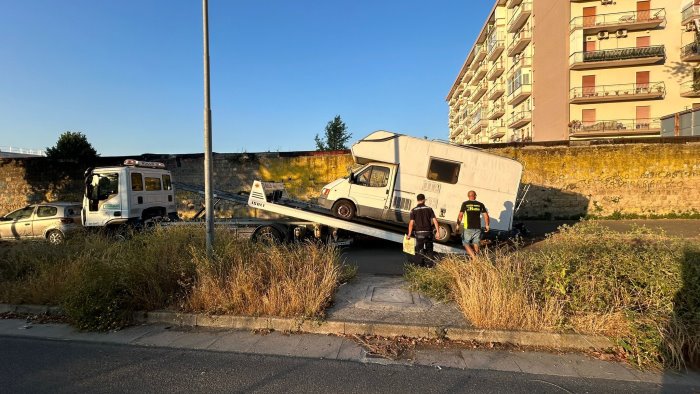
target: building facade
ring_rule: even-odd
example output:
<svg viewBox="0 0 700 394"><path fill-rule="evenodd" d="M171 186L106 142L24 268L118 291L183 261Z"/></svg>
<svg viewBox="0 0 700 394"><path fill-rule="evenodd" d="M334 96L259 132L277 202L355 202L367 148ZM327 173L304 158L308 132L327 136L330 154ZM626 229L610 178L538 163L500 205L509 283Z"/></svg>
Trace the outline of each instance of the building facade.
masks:
<svg viewBox="0 0 700 394"><path fill-rule="evenodd" d="M700 56L700 0L568 0L497 0L448 95L450 140L464 144L521 141L551 141L573 139L641 137L660 136L660 116L700 105L700 74L696 69Z"/></svg>

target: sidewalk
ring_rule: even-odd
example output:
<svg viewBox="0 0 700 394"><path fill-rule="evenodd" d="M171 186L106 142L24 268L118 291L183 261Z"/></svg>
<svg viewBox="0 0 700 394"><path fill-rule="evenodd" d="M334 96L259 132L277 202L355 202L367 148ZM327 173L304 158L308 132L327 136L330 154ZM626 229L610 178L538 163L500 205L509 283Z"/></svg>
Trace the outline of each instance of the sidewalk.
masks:
<svg viewBox="0 0 700 394"><path fill-rule="evenodd" d="M674 384L700 388L700 375L696 373L684 374L641 372L623 364L597 360L580 354L556 354L512 351L489 351L458 349L437 350L433 349L417 349L414 353L412 359L390 360L370 355L359 345L353 341L342 337L310 334L285 334L274 332L266 334L243 331L182 328L164 325L142 325L107 333L89 333L79 332L65 324L33 324L17 319L0 320L0 336L5 336L105 343L122 345L177 348L224 352L231 352L351 361L364 363L399 364L410 366L427 366L440 369L445 368L508 371L530 374L605 379L623 381Z"/></svg>

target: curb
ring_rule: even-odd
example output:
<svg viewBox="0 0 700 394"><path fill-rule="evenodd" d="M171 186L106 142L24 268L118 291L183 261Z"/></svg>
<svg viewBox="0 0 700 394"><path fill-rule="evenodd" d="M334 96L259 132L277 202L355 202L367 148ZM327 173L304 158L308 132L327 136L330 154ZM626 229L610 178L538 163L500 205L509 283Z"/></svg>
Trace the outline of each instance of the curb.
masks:
<svg viewBox="0 0 700 394"><path fill-rule="evenodd" d="M63 316L63 312L60 307L55 306L35 305L20 305L4 304L0 304L0 313L17 313L37 315Z"/></svg>
<svg viewBox="0 0 700 394"><path fill-rule="evenodd" d="M221 315L215 316L165 311L155 311L153 312L137 312L134 317L137 322L153 324L157 323L193 327L226 328L245 330L267 330L312 333L310 334L373 335L387 337L402 336L420 338L446 338L450 340L505 343L523 346L540 347L574 350L608 349L614 344L606 337L572 334L544 333L521 331L483 330L453 327L391 324L386 323L331 320L323 321L273 317L253 317L229 315Z"/></svg>

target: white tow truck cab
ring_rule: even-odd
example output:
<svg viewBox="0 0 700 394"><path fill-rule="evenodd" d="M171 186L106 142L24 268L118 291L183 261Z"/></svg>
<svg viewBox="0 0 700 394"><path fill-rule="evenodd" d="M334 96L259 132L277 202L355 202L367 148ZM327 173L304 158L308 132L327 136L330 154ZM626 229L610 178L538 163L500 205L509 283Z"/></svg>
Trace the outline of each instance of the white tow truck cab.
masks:
<svg viewBox="0 0 700 394"><path fill-rule="evenodd" d="M85 227L107 227L127 225L140 226L152 220L163 219L178 220L175 198L171 174L165 167L164 163L150 162L127 159L122 166L90 168L85 173L85 193L83 199L82 222Z"/></svg>
<svg viewBox="0 0 700 394"><path fill-rule="evenodd" d="M473 189L477 194L477 200L485 204L491 219L490 226L492 230L510 231L523 168L519 162L473 148L451 144L446 142L421 139L385 131L376 131L353 145L351 149L354 162L362 167L345 178L338 179L324 187L319 198L319 204L328 209L337 217L350 220L357 216L407 225L411 209L416 205L416 195L423 193L426 197L426 204L434 209L441 230L435 239L441 242L447 242L457 230L457 219L462 202L468 199L467 192Z"/></svg>

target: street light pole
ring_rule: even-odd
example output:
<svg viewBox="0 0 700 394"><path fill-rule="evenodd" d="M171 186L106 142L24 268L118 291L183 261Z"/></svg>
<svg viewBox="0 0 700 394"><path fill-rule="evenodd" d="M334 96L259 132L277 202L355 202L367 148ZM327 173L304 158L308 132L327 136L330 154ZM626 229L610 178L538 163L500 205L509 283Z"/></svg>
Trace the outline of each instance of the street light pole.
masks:
<svg viewBox="0 0 700 394"><path fill-rule="evenodd" d="M210 96L210 86L209 75L210 71L209 62L209 44L208 21L208 0L202 0L203 24L203 47L204 52L203 56L204 68L204 141L205 149L204 153L205 197L206 254L211 259L213 256L214 228L213 184L212 140L211 121Z"/></svg>

